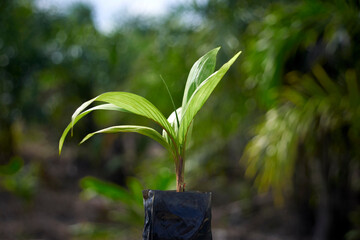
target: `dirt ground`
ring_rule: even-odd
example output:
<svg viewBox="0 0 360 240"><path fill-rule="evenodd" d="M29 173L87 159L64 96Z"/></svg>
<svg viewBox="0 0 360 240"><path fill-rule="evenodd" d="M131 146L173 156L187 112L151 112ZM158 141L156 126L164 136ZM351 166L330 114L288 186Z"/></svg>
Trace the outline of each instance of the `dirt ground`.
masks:
<svg viewBox="0 0 360 240"><path fill-rule="evenodd" d="M76 186L62 191L56 191L45 188L40 188L32 201L26 202L4 191L0 191L0 239L5 240L30 239L47 239L52 240L83 239L75 236L71 228L79 223L94 222L105 224L114 225L114 223L106 222L105 217L107 210L107 205L100 200L85 201L79 198L79 190ZM280 209L272 207L271 201L265 196L257 199L260 208L254 213L247 213L243 211L241 202L235 202L222 206L214 206L212 212L212 225L213 239L218 240L233 240L237 239L250 240L308 240L303 237L297 237L296 226L296 221L286 209ZM91 238L94 239L120 239L118 238L111 238L108 234L105 238ZM121 238L122 239L138 239L132 236ZM137 234L141 234L140 228ZM139 239L142 237L138 235Z"/></svg>

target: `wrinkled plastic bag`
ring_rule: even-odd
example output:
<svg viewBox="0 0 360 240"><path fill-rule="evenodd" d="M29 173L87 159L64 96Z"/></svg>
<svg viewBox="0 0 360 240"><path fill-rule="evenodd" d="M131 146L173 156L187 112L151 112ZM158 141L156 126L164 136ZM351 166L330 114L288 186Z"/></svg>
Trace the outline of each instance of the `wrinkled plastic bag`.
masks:
<svg viewBox="0 0 360 240"><path fill-rule="evenodd" d="M145 212L145 218L143 236L143 240L212 240L211 225L211 193L191 192L159 191L160 190L143 190L143 197Z"/></svg>

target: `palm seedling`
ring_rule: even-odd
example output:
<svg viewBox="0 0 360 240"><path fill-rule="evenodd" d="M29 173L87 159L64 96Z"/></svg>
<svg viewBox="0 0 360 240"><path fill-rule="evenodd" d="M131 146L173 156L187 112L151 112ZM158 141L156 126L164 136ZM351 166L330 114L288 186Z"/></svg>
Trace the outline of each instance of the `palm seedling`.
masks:
<svg viewBox="0 0 360 240"><path fill-rule="evenodd" d="M195 63L191 69L186 83L181 107L177 108L174 105L174 111L167 120L162 113L150 102L146 99L136 94L125 92L110 92L104 93L82 104L74 113L71 121L64 131L59 142L59 155L61 152L65 138L68 133L79 120L91 112L97 110L105 110L125 112L136 114L150 119L159 125L164 130L162 134L150 127L134 125L122 125L109 127L89 134L80 142L83 143L95 134L102 133L135 132L150 137L158 142L167 149L172 156L175 164L176 176L176 188L177 192L181 192L185 191L184 175L186 145L190 126L196 114L202 107L216 86L240 54L240 51L218 70L214 72L216 61L216 55L220 48L216 48L208 52L197 61ZM105 103L86 110L85 109L95 101L105 102Z"/></svg>

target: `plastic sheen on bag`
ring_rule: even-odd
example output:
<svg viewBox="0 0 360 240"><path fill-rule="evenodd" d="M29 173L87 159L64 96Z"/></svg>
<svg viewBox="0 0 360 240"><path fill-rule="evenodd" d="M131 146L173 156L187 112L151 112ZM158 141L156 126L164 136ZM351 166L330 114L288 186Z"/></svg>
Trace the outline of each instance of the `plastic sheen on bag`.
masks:
<svg viewBox="0 0 360 240"><path fill-rule="evenodd" d="M204 193L198 192L180 192L170 191L148 190L143 190L143 197L145 212L145 218L143 236L143 240L212 240L211 225L211 193L209 192Z"/></svg>

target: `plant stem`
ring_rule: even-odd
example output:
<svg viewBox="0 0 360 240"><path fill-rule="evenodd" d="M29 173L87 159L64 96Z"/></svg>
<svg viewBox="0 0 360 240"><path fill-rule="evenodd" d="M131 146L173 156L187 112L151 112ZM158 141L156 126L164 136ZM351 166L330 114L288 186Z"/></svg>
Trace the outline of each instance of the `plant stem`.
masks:
<svg viewBox="0 0 360 240"><path fill-rule="evenodd" d="M177 163L176 166L176 191L179 192L183 192L185 191L184 174L184 165L185 161L184 161L183 157L179 157L178 165Z"/></svg>

